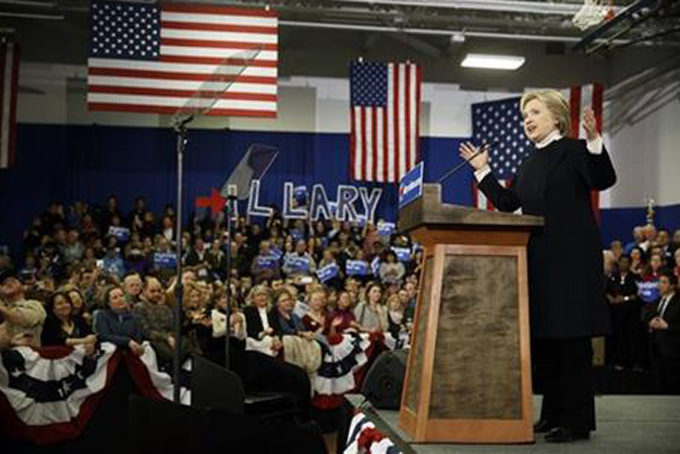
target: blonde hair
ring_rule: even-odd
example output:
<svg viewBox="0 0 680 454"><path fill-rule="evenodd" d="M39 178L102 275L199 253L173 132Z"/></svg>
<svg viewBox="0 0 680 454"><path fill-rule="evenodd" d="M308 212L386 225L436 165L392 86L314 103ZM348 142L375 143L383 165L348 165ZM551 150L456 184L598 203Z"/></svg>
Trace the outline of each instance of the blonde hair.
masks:
<svg viewBox="0 0 680 454"><path fill-rule="evenodd" d="M523 113L527 104L533 100L537 100L545 105L558 123L558 129L563 136L568 137L572 137L571 112L570 105L566 98L558 91L554 90L537 90L525 93L522 97L520 103L521 112Z"/></svg>
<svg viewBox="0 0 680 454"><path fill-rule="evenodd" d="M264 294L267 298L267 306L269 307L272 301L271 294L271 290L265 285L260 284L253 287L249 293L246 299L248 305L253 305L253 300L257 295Z"/></svg>

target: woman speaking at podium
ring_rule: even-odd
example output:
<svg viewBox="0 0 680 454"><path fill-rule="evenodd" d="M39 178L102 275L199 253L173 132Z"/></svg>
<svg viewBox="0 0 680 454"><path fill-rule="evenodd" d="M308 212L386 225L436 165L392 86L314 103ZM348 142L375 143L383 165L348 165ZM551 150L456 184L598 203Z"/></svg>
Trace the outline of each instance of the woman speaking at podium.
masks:
<svg viewBox="0 0 680 454"><path fill-rule="evenodd" d="M616 174L597 128L592 109L585 110L583 123L587 141L569 138L572 129L569 104L558 91L546 90L525 93L520 102L526 135L533 145L532 150L519 168L510 186L505 188L499 184L488 164L488 149L479 149L469 142L460 146L460 156L469 162L474 169L479 188L498 210L512 212L521 207L523 214L544 216L544 228L532 233L528 246L529 292L532 345L532 356L545 387L540 419L534 427L535 432L546 432L545 441L566 442L589 438L591 430L595 430L594 384L591 337L605 334L609 329L608 309L605 300L605 286L601 237L591 206L591 190L605 190L616 182Z"/></svg>

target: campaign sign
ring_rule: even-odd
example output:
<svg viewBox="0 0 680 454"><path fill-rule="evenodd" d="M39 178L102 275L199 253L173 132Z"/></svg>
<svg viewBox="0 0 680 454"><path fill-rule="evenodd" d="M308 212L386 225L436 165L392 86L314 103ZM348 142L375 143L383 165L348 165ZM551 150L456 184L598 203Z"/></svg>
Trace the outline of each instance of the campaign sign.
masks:
<svg viewBox="0 0 680 454"><path fill-rule="evenodd" d="M394 233L396 232L396 224L392 222L388 222L380 221L377 226L378 234L383 237L388 237Z"/></svg>
<svg viewBox="0 0 680 454"><path fill-rule="evenodd" d="M283 255L283 251L279 248L278 247L274 247L270 249L270 255L274 257L278 260L280 260Z"/></svg>
<svg viewBox="0 0 680 454"><path fill-rule="evenodd" d="M156 267L161 268L175 268L177 263L177 257L175 253L154 253L154 263Z"/></svg>
<svg viewBox="0 0 680 454"><path fill-rule="evenodd" d="M325 283L330 280L338 276L339 271L338 267L336 263L332 263L319 269L316 273L321 283Z"/></svg>
<svg viewBox="0 0 680 454"><path fill-rule="evenodd" d="M374 276L378 276L379 275L380 265L381 265L379 256L376 256L371 263L371 269Z"/></svg>
<svg viewBox="0 0 680 454"><path fill-rule="evenodd" d="M369 273L369 266L367 262L363 260L347 260L346 265L346 272L348 276L367 276Z"/></svg>
<svg viewBox="0 0 680 454"><path fill-rule="evenodd" d="M302 256L295 256L289 255L286 259L287 264L290 269L294 272L299 273L308 273L310 266L309 258Z"/></svg>
<svg viewBox="0 0 680 454"><path fill-rule="evenodd" d="M108 234L115 237L119 242L127 242L130 237L130 230L124 227L120 227L110 226L109 229Z"/></svg>
<svg viewBox="0 0 680 454"><path fill-rule="evenodd" d="M279 259L275 256L271 254L264 256L257 256L255 260L257 267L267 269L274 269L278 268L279 264Z"/></svg>
<svg viewBox="0 0 680 454"><path fill-rule="evenodd" d="M402 262L408 261L410 260L411 252L409 248L397 247L392 247L392 250L395 254L398 260Z"/></svg>
<svg viewBox="0 0 680 454"><path fill-rule="evenodd" d="M653 303L657 301L660 296L658 286L658 282L654 281L650 282L643 282L637 284L638 288L638 294L642 300L646 303Z"/></svg>
<svg viewBox="0 0 680 454"><path fill-rule="evenodd" d="M400 209L422 196L423 187L424 169L422 160L421 162L403 176L400 182L399 189L399 207Z"/></svg>

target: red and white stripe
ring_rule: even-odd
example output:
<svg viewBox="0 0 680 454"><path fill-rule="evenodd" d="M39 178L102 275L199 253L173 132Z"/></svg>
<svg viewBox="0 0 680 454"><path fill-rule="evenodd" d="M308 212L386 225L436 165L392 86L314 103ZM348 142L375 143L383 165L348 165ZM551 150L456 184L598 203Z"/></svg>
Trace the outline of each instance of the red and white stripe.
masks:
<svg viewBox="0 0 680 454"><path fill-rule="evenodd" d="M277 109L278 19L274 11L233 8L219 6L167 4L161 6L161 36L160 57L159 61L93 58L88 59L88 103L90 110L122 111L167 114L173 114L182 107L186 107L188 100L199 90L205 94L191 100L191 107L208 106L214 93L223 91L228 81L234 81L221 95L208 114L230 116L276 117ZM243 71L243 63L249 59L251 50L260 50Z"/></svg>
<svg viewBox="0 0 680 454"><path fill-rule="evenodd" d="M571 111L572 133L572 138L585 138L585 132L582 127L583 112L586 107L590 107L593 109L598 131L602 134L603 122L603 104L604 90L602 84L597 83L581 86L574 86L570 88L569 95ZM599 220L600 198L598 191L591 191L591 200L592 208L596 218Z"/></svg>
<svg viewBox="0 0 680 454"><path fill-rule="evenodd" d="M17 97L19 76L20 50L18 44L14 43L5 42L0 44L0 68L1 72L0 77L1 88L0 93L0 168L8 168L14 163L16 151L16 113Z"/></svg>
<svg viewBox="0 0 680 454"><path fill-rule="evenodd" d="M351 168L352 178L356 180L379 182L397 182L418 162L421 70L417 65L409 63L388 63L388 101L386 107L362 107L356 106L351 108Z"/></svg>
<svg viewBox="0 0 680 454"><path fill-rule="evenodd" d="M476 183L473 186L473 206L479 209L491 211L496 211L496 209L490 200L485 196L483 192L479 190ZM499 180L499 183L504 187L509 187L511 180Z"/></svg>

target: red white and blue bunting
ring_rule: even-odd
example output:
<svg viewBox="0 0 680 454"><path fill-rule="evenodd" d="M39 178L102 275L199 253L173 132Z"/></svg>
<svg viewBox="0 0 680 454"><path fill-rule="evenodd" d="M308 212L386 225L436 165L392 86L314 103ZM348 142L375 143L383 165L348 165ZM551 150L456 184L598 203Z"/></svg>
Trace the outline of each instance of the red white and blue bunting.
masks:
<svg viewBox="0 0 680 454"><path fill-rule="evenodd" d="M353 418L350 425L346 447L343 454L401 454L401 452L390 439L386 437L378 430L370 419L363 412L357 412Z"/></svg>
<svg viewBox="0 0 680 454"><path fill-rule="evenodd" d="M76 438L81 433L109 385L120 362L124 362L140 394L153 399L171 399L174 389L170 376L158 369L155 353L149 344L145 344L145 353L137 357L108 343L102 343L92 355L87 355L83 347L47 347L39 349L28 347L17 347L0 353L0 416L3 431L13 438L33 441L37 444L47 444ZM182 387L181 398L184 404L190 403L190 391Z"/></svg>

